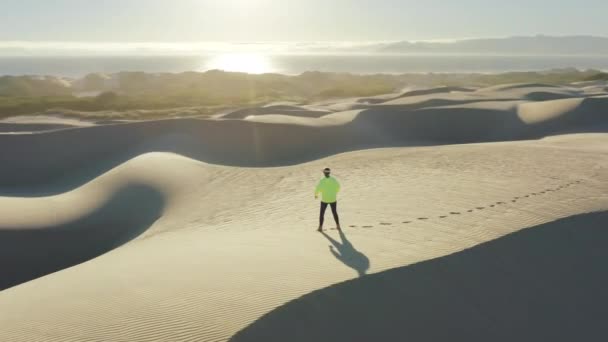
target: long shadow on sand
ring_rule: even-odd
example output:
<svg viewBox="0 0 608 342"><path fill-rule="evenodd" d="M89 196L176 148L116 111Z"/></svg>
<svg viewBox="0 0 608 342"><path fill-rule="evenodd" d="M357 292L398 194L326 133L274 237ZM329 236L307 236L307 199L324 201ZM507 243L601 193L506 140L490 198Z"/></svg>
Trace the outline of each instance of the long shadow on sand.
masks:
<svg viewBox="0 0 608 342"><path fill-rule="evenodd" d="M161 216L165 203L164 197L156 190L148 186L134 184L120 190L102 207L80 219L60 225L38 229L26 229L14 227L0 227L0 290L64 269L89 260L120 246L138 236L146 230Z"/></svg>
<svg viewBox="0 0 608 342"><path fill-rule="evenodd" d="M332 244L330 247L330 253L337 259L357 272L360 277L365 275L369 267L370 263L368 257L356 249L347 238L343 231L339 231L339 234L341 242L339 242L324 232L321 232L324 237Z"/></svg>
<svg viewBox="0 0 608 342"><path fill-rule="evenodd" d="M359 278L313 292L286 304L267 314L234 336L231 341L477 341L603 341L608 335L608 268L605 263L608 258L608 211L575 216L523 230L451 255Z"/></svg>

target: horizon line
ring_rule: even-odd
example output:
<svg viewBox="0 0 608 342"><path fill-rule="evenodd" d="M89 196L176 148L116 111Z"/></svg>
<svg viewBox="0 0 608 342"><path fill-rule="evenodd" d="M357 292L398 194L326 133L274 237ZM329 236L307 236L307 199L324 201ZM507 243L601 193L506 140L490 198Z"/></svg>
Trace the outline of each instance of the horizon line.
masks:
<svg viewBox="0 0 608 342"><path fill-rule="evenodd" d="M455 42L471 40L488 39L532 38L538 38L542 37L549 38L604 38L608 39L608 35L578 34L556 35L537 33L539 34L521 35L485 36L450 38L414 39L410 38L394 39L360 40L295 40L291 41L283 40L204 40L166 41L147 41L143 40L125 41L97 40L90 41L82 40L22 40L18 39L12 40L0 40L0 44L12 43L10 44L22 43L51 44L63 43L68 44L115 44L119 45L126 44L154 44L169 45L192 44L226 44L237 45L260 44L297 44L304 43L311 44L322 43L327 44L331 43L366 44L394 43L399 42L410 42L414 43L421 42L433 42L437 43L448 42Z"/></svg>

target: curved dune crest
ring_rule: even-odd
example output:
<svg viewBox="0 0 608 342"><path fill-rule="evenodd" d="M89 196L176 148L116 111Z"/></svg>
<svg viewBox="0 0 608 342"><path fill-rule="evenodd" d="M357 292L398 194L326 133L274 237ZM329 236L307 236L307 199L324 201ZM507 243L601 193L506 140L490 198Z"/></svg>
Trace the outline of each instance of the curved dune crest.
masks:
<svg viewBox="0 0 608 342"><path fill-rule="evenodd" d="M79 264L114 249L140 235L161 216L165 200L163 195L155 189L145 185L131 184L113 193L111 197L83 216L66 222L47 223L43 226L27 227L27 223L22 222L11 225L6 223L6 214L0 224L0 290ZM1 202L5 210L9 208L22 211L22 215L29 212L39 216L34 219L38 222L45 217L33 207L5 200ZM76 207L76 202L70 204Z"/></svg>
<svg viewBox="0 0 608 342"><path fill-rule="evenodd" d="M0 122L0 133L30 132L48 131L64 129L72 128L76 128L77 126L61 124L32 124L10 123L6 123Z"/></svg>
<svg viewBox="0 0 608 342"><path fill-rule="evenodd" d="M559 118L559 117L580 107L583 103L583 99L564 99L560 100L557 100L539 103L533 102L521 104L518 109L518 115L526 124L532 124Z"/></svg>
<svg viewBox="0 0 608 342"><path fill-rule="evenodd" d="M429 95L441 93L462 92L469 92L474 91L474 89L461 87L450 86L452 87L440 87L425 89L408 91L397 97L399 98L424 95Z"/></svg>
<svg viewBox="0 0 608 342"><path fill-rule="evenodd" d="M297 106L276 105L272 106L242 109L222 115L221 118L228 119L244 119L251 116L278 115L285 115L299 117L320 117L332 113L329 111L313 110L306 108Z"/></svg>
<svg viewBox="0 0 608 342"><path fill-rule="evenodd" d="M485 92L491 92L511 90L517 89L528 88L552 88L557 89L562 87L555 85L546 84L540 83L516 83L512 84L505 84L487 87L479 89L476 91Z"/></svg>
<svg viewBox="0 0 608 342"><path fill-rule="evenodd" d="M601 97L592 97L580 99L569 99L549 101L538 103L530 103L520 104L518 110L518 115L525 123L529 124L529 130L536 131L540 134L548 135L558 133L563 133L576 132L578 127L586 127L587 132L605 132L608 128L608 122L606 114L608 110L608 96Z"/></svg>
<svg viewBox="0 0 608 342"><path fill-rule="evenodd" d="M79 185L99 175L91 170L103 169L107 170L142 153L161 151L175 153L209 163L236 166L257 167L293 165L338 153L373 147L431 145L534 139L554 134L607 131L603 113L608 105L608 97L602 96L545 101L527 101L519 95L507 94L499 95L472 95L468 93L457 94L418 96L366 106L362 109L333 113L318 118L268 114L246 119L178 119L107 125L32 134L0 134L0 164L13 166L0 169L0 186L7 188L56 182L70 170L84 170L80 174L90 174L81 180L70 179ZM90 161L83 165L82 160Z"/></svg>
<svg viewBox="0 0 608 342"><path fill-rule="evenodd" d="M204 165L176 155L157 153L149 153L135 158L109 171L105 172L90 182L73 190L69 184L57 184L57 194L41 197L0 197L0 288L3 289L89 260L112 250L145 233L159 233L147 230L165 215L180 211L179 194L183 193L184 184L175 177L175 166L179 165L181 175L206 181L207 175ZM186 186L194 188L192 182Z"/></svg>

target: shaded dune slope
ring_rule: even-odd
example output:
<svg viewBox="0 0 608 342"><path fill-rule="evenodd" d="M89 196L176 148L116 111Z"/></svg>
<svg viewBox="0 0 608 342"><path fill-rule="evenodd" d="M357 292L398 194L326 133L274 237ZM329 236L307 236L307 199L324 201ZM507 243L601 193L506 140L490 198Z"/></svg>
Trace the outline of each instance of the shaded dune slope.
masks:
<svg viewBox="0 0 608 342"><path fill-rule="evenodd" d="M600 212L571 217L523 230L448 256L355 279L307 294L270 312L234 336L230 341L371 341L376 340L449 341L572 341L577 340L600 341L608 334L608 328L605 324L608 280L608 272L603 261L608 257L608 232L605 228L608 212Z"/></svg>
<svg viewBox="0 0 608 342"><path fill-rule="evenodd" d="M0 225L0 290L4 289L83 262L105 253L137 237L161 217L165 203L165 196L151 185L132 183L119 189L91 212L68 222L55 223L48 226L39 226L29 227ZM29 214L24 212L24 217Z"/></svg>
<svg viewBox="0 0 608 342"><path fill-rule="evenodd" d="M528 103L520 105L518 109L519 117L525 121L532 123L526 129L533 134L542 136L551 134L568 133L575 132L583 126L587 132L605 132L608 125L608 96L576 99L570 99L533 103Z"/></svg>
<svg viewBox="0 0 608 342"><path fill-rule="evenodd" d="M543 88L551 90L559 91L563 89L570 89L568 88L556 85L543 83L512 83L510 84L501 84L493 86L477 89L478 92L502 92L515 90L518 91L523 89L538 88Z"/></svg>
<svg viewBox="0 0 608 342"><path fill-rule="evenodd" d="M397 97L398 98L425 95L429 95L441 93L460 92L470 92L474 90L469 88L459 87L438 87L434 88L417 90L414 90L406 92Z"/></svg>
<svg viewBox="0 0 608 342"><path fill-rule="evenodd" d="M319 117L326 115L330 113L329 111L313 110L302 107L295 106L279 105L274 106L270 106L255 108L248 108L239 110L223 115L222 118L227 119L243 119L249 116L258 115L281 114L293 116L304 117Z"/></svg>
<svg viewBox="0 0 608 342"><path fill-rule="evenodd" d="M11 123L0 123L0 133L9 132L24 132L47 131L64 129L73 128L77 128L73 125L59 124L33 124Z"/></svg>
<svg viewBox="0 0 608 342"><path fill-rule="evenodd" d="M373 147L453 144L540 138L551 134L608 131L605 114L608 110L608 97L587 98L524 103L515 102L508 108L488 102L463 103L449 106L441 105L412 109L411 105L386 104L370 106L366 109L334 113L318 118L299 117L297 122L287 117L269 115L266 121L247 120L179 119L99 126L40 133L0 135L0 164L12 166L0 169L0 186L4 194L19 192L18 188L37 186L59 181L69 172L69 181L75 185L82 184L109 169L140 154L157 151L177 153L204 162L234 166L283 166L309 161L338 153ZM538 106L533 110L522 110L527 106Z"/></svg>
<svg viewBox="0 0 608 342"><path fill-rule="evenodd" d="M540 83L515 83L511 84L504 84L487 87L481 88L477 91L490 91L494 92L499 91L505 91L518 89L533 88L542 88L561 89L562 87L555 85Z"/></svg>
<svg viewBox="0 0 608 342"><path fill-rule="evenodd" d="M452 88L438 88L426 90L419 93L415 92L410 95L396 97L383 102L383 104L408 104L416 108L421 108L425 102L431 104L452 103L452 104L473 102L478 101L511 101L515 100L538 101L545 101L557 99L588 96L586 92L580 89L565 87L547 87L542 85L526 84L519 84L517 85L509 85L485 88L467 91L463 89L459 90L452 90Z"/></svg>

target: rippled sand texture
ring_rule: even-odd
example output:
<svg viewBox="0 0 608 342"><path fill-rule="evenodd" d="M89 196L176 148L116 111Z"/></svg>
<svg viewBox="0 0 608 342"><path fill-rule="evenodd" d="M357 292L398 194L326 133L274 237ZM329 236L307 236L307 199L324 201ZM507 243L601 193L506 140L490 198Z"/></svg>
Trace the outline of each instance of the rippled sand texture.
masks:
<svg viewBox="0 0 608 342"><path fill-rule="evenodd" d="M406 341L549 341L600 340L608 336L606 324L608 235L608 95L596 88L513 85L481 89L441 88L370 99L356 99L305 106L280 105L244 110L213 119L182 119L100 125L68 125L0 135L0 341ZM313 188L327 165L342 183L339 206L344 232L336 231L328 214L325 233L317 233L318 204L313 198Z"/></svg>

